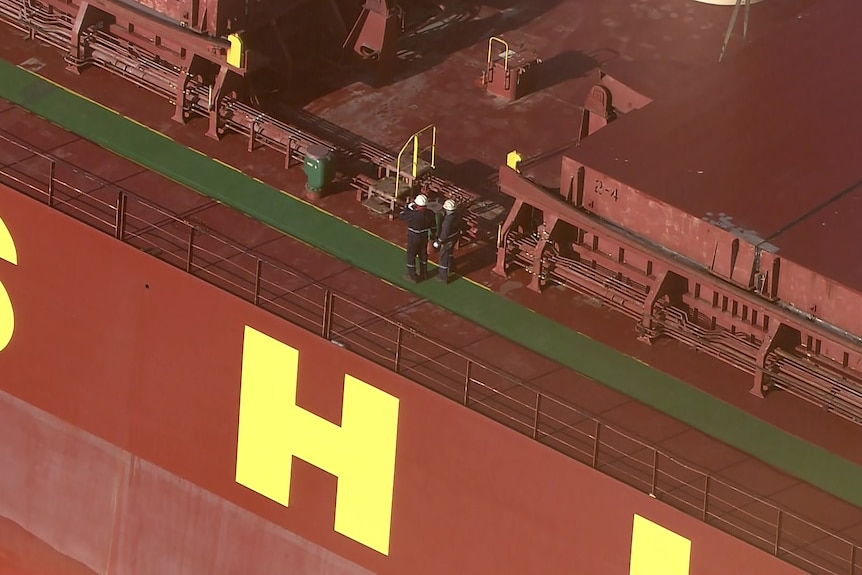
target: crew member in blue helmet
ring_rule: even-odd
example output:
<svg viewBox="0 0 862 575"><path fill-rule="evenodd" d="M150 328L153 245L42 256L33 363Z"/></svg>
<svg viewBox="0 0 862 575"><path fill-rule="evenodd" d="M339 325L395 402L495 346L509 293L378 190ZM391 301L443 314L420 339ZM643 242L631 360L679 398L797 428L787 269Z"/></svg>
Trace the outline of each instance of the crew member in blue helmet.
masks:
<svg viewBox="0 0 862 575"><path fill-rule="evenodd" d="M427 196L420 194L400 213L399 218L407 222L407 273L403 278L413 283L423 280L427 277L428 263L428 245L429 237L436 231L436 218L433 212L427 208ZM417 275L416 262L417 257L419 261L419 272Z"/></svg>

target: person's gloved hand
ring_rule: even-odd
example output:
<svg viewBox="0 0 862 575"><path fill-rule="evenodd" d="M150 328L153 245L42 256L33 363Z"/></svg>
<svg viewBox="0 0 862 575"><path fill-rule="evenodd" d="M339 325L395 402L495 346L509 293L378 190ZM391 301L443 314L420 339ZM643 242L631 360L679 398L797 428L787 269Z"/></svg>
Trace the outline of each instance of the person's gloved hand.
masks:
<svg viewBox="0 0 862 575"><path fill-rule="evenodd" d="M434 240L432 243L433 248L436 249L440 249L440 243L438 240Z"/></svg>

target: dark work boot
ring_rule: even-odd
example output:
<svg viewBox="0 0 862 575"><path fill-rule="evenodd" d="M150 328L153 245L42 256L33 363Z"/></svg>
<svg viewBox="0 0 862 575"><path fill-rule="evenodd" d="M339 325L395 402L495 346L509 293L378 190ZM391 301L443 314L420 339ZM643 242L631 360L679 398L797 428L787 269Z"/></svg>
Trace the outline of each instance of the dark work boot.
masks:
<svg viewBox="0 0 862 575"><path fill-rule="evenodd" d="M418 275L419 282L420 281L422 281L428 278L428 268L427 263L423 264L420 264L420 271Z"/></svg>
<svg viewBox="0 0 862 575"><path fill-rule="evenodd" d="M415 268L411 266L407 266L407 273L403 277L403 279L414 284L417 283L417 280Z"/></svg>

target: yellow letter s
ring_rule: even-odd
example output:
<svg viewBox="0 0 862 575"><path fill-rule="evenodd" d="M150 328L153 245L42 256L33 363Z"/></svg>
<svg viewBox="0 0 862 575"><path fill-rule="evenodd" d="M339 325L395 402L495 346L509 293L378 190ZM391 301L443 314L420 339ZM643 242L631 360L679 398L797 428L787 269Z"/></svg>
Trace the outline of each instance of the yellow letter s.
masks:
<svg viewBox="0 0 862 575"><path fill-rule="evenodd" d="M5 287L0 280L0 351L6 348L12 338L14 330L14 313L11 300ZM0 218L0 259L17 266L17 251L12 237L5 223Z"/></svg>

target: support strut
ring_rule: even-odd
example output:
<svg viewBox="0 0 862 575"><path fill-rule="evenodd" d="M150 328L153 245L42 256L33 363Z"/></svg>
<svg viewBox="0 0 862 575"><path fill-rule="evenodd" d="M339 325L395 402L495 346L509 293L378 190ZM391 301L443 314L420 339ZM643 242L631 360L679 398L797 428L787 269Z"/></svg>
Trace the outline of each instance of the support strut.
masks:
<svg viewBox="0 0 862 575"><path fill-rule="evenodd" d="M85 1L81 5L76 17L71 33L69 51L69 60L67 64L67 70L75 74L79 75L86 66L86 62L88 58L86 45L82 40L82 35L87 29L100 23L104 23L107 14Z"/></svg>
<svg viewBox="0 0 862 575"><path fill-rule="evenodd" d="M219 124L219 114L223 100L228 95L240 89L242 82L242 77L237 74L230 66L224 65L220 67L214 86L213 85L209 103L209 127L206 135L218 141L225 130Z"/></svg>

